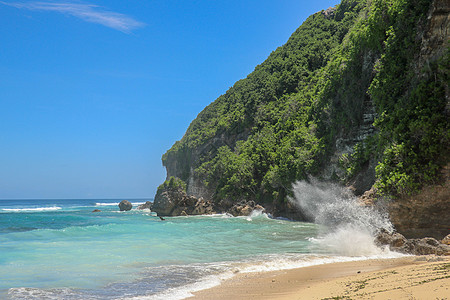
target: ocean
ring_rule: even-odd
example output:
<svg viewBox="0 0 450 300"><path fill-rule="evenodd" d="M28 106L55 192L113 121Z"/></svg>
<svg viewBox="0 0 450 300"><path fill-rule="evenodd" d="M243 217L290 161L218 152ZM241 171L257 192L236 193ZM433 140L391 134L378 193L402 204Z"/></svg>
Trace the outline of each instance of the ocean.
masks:
<svg viewBox="0 0 450 300"><path fill-rule="evenodd" d="M225 214L206 216L168 217L163 221L149 210L138 210L137 206L149 199L134 199L132 211L120 212L118 206L120 200L84 199L75 200L0 200L0 299L182 299L191 296L192 292L214 286L237 273L277 270L334 262L398 256L399 255L376 247L364 238L360 240L361 245L355 248L358 234L346 237L345 233L324 230L327 225L276 219L258 211L247 217L235 217ZM342 247L346 239L351 247ZM97 208L102 212L91 212Z"/></svg>

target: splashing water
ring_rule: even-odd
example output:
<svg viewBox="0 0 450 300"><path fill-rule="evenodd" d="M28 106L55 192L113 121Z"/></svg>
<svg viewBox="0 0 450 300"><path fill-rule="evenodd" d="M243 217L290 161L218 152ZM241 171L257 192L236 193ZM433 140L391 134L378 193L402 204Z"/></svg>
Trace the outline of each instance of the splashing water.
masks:
<svg viewBox="0 0 450 300"><path fill-rule="evenodd" d="M317 224L321 225L321 232L318 238L311 240L322 249L326 249L340 255L358 256L359 255L374 255L386 253L387 249L382 249L377 247L374 242L374 236L379 229L383 228L391 232L393 227L386 215L373 208L363 206L359 204L357 198L351 194L348 190L336 184L321 182L311 177L310 182L302 181L296 183L293 187L295 197L290 199L292 203L301 209L303 213L312 219Z"/></svg>

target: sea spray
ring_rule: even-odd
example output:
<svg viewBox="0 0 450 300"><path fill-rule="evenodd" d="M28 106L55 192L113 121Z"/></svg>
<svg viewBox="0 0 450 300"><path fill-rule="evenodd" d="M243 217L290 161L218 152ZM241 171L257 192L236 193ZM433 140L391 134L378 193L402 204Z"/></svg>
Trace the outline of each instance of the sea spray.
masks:
<svg viewBox="0 0 450 300"><path fill-rule="evenodd" d="M309 217L317 224L321 225L319 237L311 239L314 244L318 245L320 249L325 249L339 255L349 255L351 256L380 254L387 250L378 248L374 243L374 237L377 231L381 228L392 231L393 227L386 215L375 209L370 207L362 206L351 192L343 187L333 183L321 182L311 177L309 181L299 181L293 185L294 198L289 200L300 208L305 215Z"/></svg>

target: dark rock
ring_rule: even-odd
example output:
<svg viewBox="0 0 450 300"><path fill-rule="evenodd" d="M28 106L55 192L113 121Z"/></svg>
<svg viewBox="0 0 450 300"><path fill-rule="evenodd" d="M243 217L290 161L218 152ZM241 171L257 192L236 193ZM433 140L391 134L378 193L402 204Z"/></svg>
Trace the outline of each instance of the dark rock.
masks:
<svg viewBox="0 0 450 300"><path fill-rule="evenodd" d="M138 206L138 209L141 210L146 209L150 209L151 211L152 207L152 202L148 201L145 202L145 203Z"/></svg>
<svg viewBox="0 0 450 300"><path fill-rule="evenodd" d="M132 205L129 201L125 200L123 200L119 203L118 207L119 206L120 211L128 211L132 209Z"/></svg>
<svg viewBox="0 0 450 300"><path fill-rule="evenodd" d="M98 209L95 209L92 211L93 213L100 212L102 211Z"/></svg>
<svg viewBox="0 0 450 300"><path fill-rule="evenodd" d="M295 202L291 201L285 201L281 203L266 204L265 207L267 211L275 218L284 218L289 220L304 221L313 222L314 220L308 217L301 211L300 207L296 206Z"/></svg>
<svg viewBox="0 0 450 300"><path fill-rule="evenodd" d="M155 200L152 207L152 210L157 213L158 216L177 216L196 215L211 214L215 213L212 201L201 198L197 198L193 196L188 196L184 190L178 189L167 189L160 192L155 196Z"/></svg>
<svg viewBox="0 0 450 300"><path fill-rule="evenodd" d="M413 239L409 240L413 245L414 252L411 254L420 255L427 255L431 254L438 255L450 255L450 246L448 245L442 244L434 238L426 237L427 238L417 239Z"/></svg>
<svg viewBox="0 0 450 300"><path fill-rule="evenodd" d="M234 216L249 216L254 210L258 210L262 212L266 212L263 206L257 204L253 201L247 201L243 200L245 201L239 201L241 202L235 204L230 208L228 212Z"/></svg>
<svg viewBox="0 0 450 300"><path fill-rule="evenodd" d="M450 214L450 163L443 168L440 175L441 181L434 185L424 187L418 194L402 197L390 202L388 206L390 220L397 230L408 238L419 238L428 236L440 240L449 234Z"/></svg>
<svg viewBox="0 0 450 300"><path fill-rule="evenodd" d="M255 203L255 201L242 201L238 203L234 203L229 200L223 200L216 204L211 200L202 197L198 198L194 196L187 195L185 191L179 188L165 188L157 192L152 208L152 211L156 212L158 216L176 216L199 215L208 215L216 213L218 211L222 213L229 213L234 216L249 216L255 209L265 213L264 207Z"/></svg>
<svg viewBox="0 0 450 300"><path fill-rule="evenodd" d="M154 212L156 212L158 216L171 216L173 211L177 205L182 199L185 195L184 191L178 190L166 190L156 194L154 202L152 208Z"/></svg>
<svg viewBox="0 0 450 300"><path fill-rule="evenodd" d="M418 239L407 239L401 234L397 232L393 232L391 233L384 229L381 229L375 239L375 243L379 246L388 246L391 251L393 251L407 254L420 255L450 255L450 246L445 244L440 243L439 241L433 238L429 237Z"/></svg>
<svg viewBox="0 0 450 300"><path fill-rule="evenodd" d="M210 200L206 200L202 198L199 198L195 204L194 208L190 214L193 215L197 215L212 214L214 213L213 204Z"/></svg>
<svg viewBox="0 0 450 300"><path fill-rule="evenodd" d="M397 249L403 247L407 244L408 240L401 234L396 232L389 233L386 229L381 229L379 233L375 238L375 242L378 246L382 246L387 245L394 251L393 248Z"/></svg>
<svg viewBox="0 0 450 300"><path fill-rule="evenodd" d="M234 204L234 202L232 200L228 199L222 199L217 205L217 207L218 211L222 212L226 212L229 211Z"/></svg>

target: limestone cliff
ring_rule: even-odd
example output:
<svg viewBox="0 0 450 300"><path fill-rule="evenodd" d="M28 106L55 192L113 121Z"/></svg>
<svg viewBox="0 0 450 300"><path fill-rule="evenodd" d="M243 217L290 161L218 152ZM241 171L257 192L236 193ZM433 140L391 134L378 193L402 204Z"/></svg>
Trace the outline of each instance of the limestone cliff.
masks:
<svg viewBox="0 0 450 300"><path fill-rule="evenodd" d="M344 0L337 6L314 14L303 23L283 46L277 49L245 79L239 81L223 95L204 109L191 124L183 137L163 157L163 164L167 170L167 178L176 177L185 182L187 195L210 200L216 205L220 202L236 203L243 200L252 200L265 206L274 214L302 219L302 214L285 200L290 195L293 183L311 175L327 180L338 181L350 187L357 196L369 191L379 198L390 199L390 212L394 225L409 238L427 234L439 238L449 233L448 204L448 166L449 156L448 119L450 112L449 89L449 21L450 3L446 0L371 1L357 0Z"/></svg>
<svg viewBox="0 0 450 300"><path fill-rule="evenodd" d="M436 178L436 183L427 186L421 189L419 193L409 196L404 196L392 201L389 205L390 218L397 230L409 238L416 238L426 236L434 237L438 239L442 238L450 233L450 164L448 164L442 169L440 178ZM450 1L444 0L434 0L427 17L428 21L418 36L421 40L421 44L420 53L417 58L415 67L419 76L422 69L430 65L444 55L448 49L450 41ZM447 87L445 91L446 105L444 112L448 120L450 116L450 93L447 81Z"/></svg>

